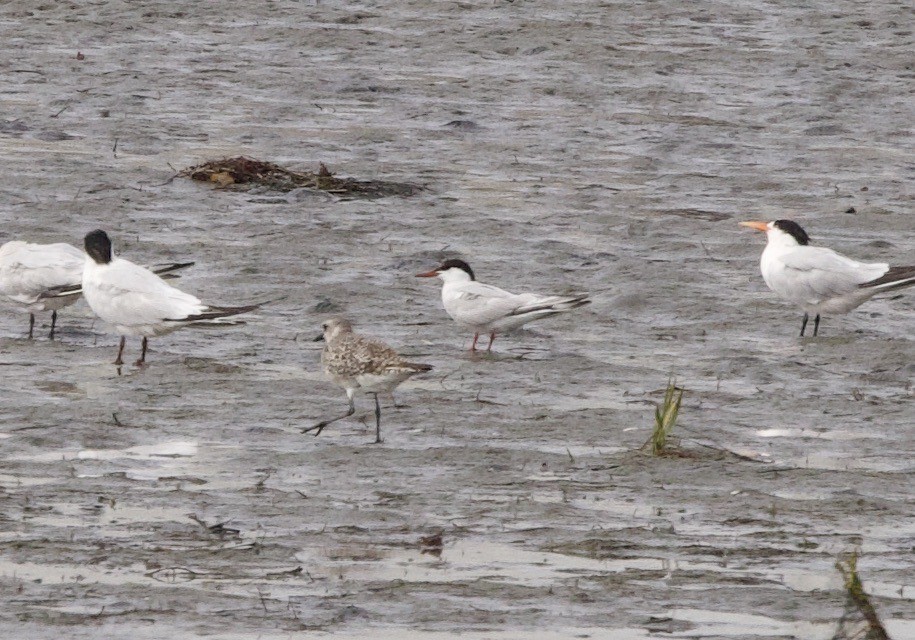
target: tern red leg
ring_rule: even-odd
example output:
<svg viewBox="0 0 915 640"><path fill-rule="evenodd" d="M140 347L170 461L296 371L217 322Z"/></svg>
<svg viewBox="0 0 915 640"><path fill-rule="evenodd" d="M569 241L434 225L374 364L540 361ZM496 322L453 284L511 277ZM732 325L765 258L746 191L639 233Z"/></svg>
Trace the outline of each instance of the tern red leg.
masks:
<svg viewBox="0 0 915 640"><path fill-rule="evenodd" d="M479 334L475 332L472 344L470 349L471 353L476 351L476 347L479 336Z"/></svg>
<svg viewBox="0 0 915 640"><path fill-rule="evenodd" d="M492 345L496 336L496 332L492 332L491 331L489 344L487 348L487 352L490 352L491 350Z"/></svg>

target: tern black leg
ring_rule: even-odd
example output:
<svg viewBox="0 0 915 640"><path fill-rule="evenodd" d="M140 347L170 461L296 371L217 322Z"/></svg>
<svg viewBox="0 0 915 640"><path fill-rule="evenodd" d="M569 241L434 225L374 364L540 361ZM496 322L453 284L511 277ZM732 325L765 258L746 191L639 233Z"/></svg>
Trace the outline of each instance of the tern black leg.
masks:
<svg viewBox="0 0 915 640"><path fill-rule="evenodd" d="M804 337L806 327L808 323L809 317L808 313L805 313L803 317L802 324L801 332L800 333L800 337Z"/></svg>
<svg viewBox="0 0 915 640"><path fill-rule="evenodd" d="M148 338L144 336L142 339L141 356L135 363L136 366L145 366L145 359L147 351L148 345Z"/></svg>
<svg viewBox="0 0 915 640"><path fill-rule="evenodd" d="M122 355L125 347L126 337L121 335L120 342L117 357L113 364L119 366L123 365Z"/></svg>
<svg viewBox="0 0 915 640"><path fill-rule="evenodd" d="M29 330L28 339L33 339L33 330L35 322L35 315L30 313L30 319Z"/></svg>
<svg viewBox="0 0 915 640"><path fill-rule="evenodd" d="M53 340L54 338L55 329L57 317L57 311L52 309L52 320L51 327L49 335L49 339Z"/></svg>
<svg viewBox="0 0 915 640"><path fill-rule="evenodd" d="M375 406L376 428L376 438L375 443L381 443L382 441L380 431L381 412L379 399L377 393L374 394Z"/></svg>
<svg viewBox="0 0 915 640"><path fill-rule="evenodd" d="M820 322L820 316L821 315L817 314L814 321L814 330L813 335L815 338L818 334L818 329Z"/></svg>
<svg viewBox="0 0 915 640"><path fill-rule="evenodd" d="M300 432L304 434L315 430L315 436L319 435L325 427L332 423L346 418L352 416L355 412L355 404L352 395L349 399L349 409L344 415L331 419L322 421L311 427L305 428Z"/></svg>

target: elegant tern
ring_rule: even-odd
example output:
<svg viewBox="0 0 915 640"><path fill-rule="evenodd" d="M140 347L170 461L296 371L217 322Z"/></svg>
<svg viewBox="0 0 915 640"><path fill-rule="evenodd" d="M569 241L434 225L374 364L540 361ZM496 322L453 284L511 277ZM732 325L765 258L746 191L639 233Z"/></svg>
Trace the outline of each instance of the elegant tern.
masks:
<svg viewBox="0 0 915 640"><path fill-rule="evenodd" d="M825 247L812 246L808 235L800 225L790 220L777 220L772 222L748 221L739 224L767 233L767 244L761 256L760 267L763 278L770 289L786 300L802 308L804 313L800 335L804 336L810 314L815 314L813 335L817 336L821 313L847 313L877 294L891 291L915 284L915 266L892 267L886 263L865 263L854 260Z"/></svg>

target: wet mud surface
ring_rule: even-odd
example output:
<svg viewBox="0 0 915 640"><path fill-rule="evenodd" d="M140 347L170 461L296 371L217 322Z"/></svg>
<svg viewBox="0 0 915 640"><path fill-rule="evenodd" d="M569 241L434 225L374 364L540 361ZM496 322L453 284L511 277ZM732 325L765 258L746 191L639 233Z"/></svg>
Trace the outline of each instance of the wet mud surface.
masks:
<svg viewBox="0 0 915 640"><path fill-rule="evenodd" d="M820 339L798 339L800 315L768 294L757 271L762 238L735 223L748 219L797 218L818 241L860 258L913 263L912 11L906 2L814 2L791 8L770 3L394 2L167 3L24 1L0 7L2 210L2 239L74 242L98 226L112 233L118 252L139 263L196 260L176 284L212 303L230 305L287 296L231 330L181 332L152 341L148 369L112 367L118 340L81 303L60 313L59 340L26 341L27 315L5 307L0 315L0 594L3 637L56 638L164 637L285 638L301 632L337 636L536 638L833 638L847 607L836 557L858 548L860 576L893 639L915 638L915 434L913 294L871 302L845 317L825 317ZM469 340L442 312L437 284L411 277L455 253L469 259L480 279L516 290L591 291L592 306L496 340L494 354L467 356ZM361 397L356 415L313 438L298 429L345 410L345 394L322 378L314 337L330 312L345 312L363 329L437 369L398 391L399 409L385 402L382 445L373 445L372 402ZM240 154L311 172L322 162L340 175L418 185L414 196L352 201L308 190L235 192L172 177L180 168ZM652 458L639 452L670 374L687 390L678 427L683 456Z"/></svg>

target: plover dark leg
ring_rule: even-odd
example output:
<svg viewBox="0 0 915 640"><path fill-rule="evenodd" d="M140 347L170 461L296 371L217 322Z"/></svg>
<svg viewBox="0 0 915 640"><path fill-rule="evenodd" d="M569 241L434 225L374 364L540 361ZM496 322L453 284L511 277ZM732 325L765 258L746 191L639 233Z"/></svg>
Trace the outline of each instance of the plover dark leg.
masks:
<svg viewBox="0 0 915 640"><path fill-rule="evenodd" d="M349 409L346 413L338 417L320 422L311 427L305 428L300 432L304 434L315 430L315 436L319 435L325 427L332 423L352 416L355 412L354 396L348 392L349 400Z"/></svg>
<svg viewBox="0 0 915 640"><path fill-rule="evenodd" d="M381 412L379 398L377 393L374 393L375 406L376 428L376 438L375 443L381 443L382 441L380 431Z"/></svg>

